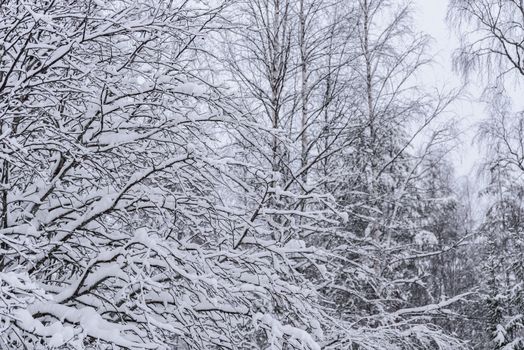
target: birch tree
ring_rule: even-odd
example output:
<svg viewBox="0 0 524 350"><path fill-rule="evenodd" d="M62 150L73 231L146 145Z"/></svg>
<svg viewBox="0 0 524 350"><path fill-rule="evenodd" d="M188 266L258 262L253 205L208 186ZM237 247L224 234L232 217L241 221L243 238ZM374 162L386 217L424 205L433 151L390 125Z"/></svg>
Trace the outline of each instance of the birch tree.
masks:
<svg viewBox="0 0 524 350"><path fill-rule="evenodd" d="M482 264L481 293L478 310L485 322L479 348L516 349L523 349L522 294L521 238L522 200L522 153L523 141L522 132L523 118L521 111L516 110L511 100L506 93L509 81L520 82L524 74L522 56L524 52L522 37L524 33L524 5L522 1L505 0L501 1L484 0L475 2L471 1L457 0L450 2L449 19L456 28L466 33L460 49L456 53L455 62L456 68L468 79L478 77L486 85L490 104L490 117L483 122L479 130L479 138L486 151L483 173L488 180L488 184L482 192L483 198L488 198L490 203L478 232L478 238L482 243L483 260Z"/></svg>
<svg viewBox="0 0 524 350"><path fill-rule="evenodd" d="M429 212L421 213L421 206L428 198L419 189L428 169L427 160L438 153L439 147L454 138L448 127L435 128L420 152L416 151L414 140L429 129L430 125L441 117L454 97L454 93L442 94L427 92L416 83L416 77L421 68L430 62L426 52L428 38L411 30L409 5L387 1L360 1L355 4L356 36L353 49L359 52L358 59L352 62L353 77L358 83L354 85L354 96L357 100L356 108L351 111L357 137L341 151L332 164L333 169L338 166L336 178L332 178L332 193L348 214L349 221L323 242L325 249L335 254L329 264L330 277L321 288L334 302L335 313L350 325L350 331L336 340L333 347L354 346L365 348L424 348L434 346L456 348L464 345L430 321L424 323L420 318L439 317L441 306L425 305L451 305L463 297L459 294L436 300L419 298L420 293L427 293L427 274L423 261L429 255L440 255L444 253L429 244L420 247L417 243L435 237L434 233L423 230L423 219Z"/></svg>

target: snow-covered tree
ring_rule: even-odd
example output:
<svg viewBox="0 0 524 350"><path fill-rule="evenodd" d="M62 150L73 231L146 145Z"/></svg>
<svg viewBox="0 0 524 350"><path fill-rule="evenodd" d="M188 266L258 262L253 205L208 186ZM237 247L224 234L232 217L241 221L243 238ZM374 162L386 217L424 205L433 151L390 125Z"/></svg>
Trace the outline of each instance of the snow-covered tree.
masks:
<svg viewBox="0 0 524 350"><path fill-rule="evenodd" d="M252 231L249 236L266 237L282 243L298 240L315 249L316 257L296 264L321 291L323 305L333 321L327 324L326 348L395 348L441 346L455 348L461 343L430 323L422 321L460 298L443 299L430 306L410 302L405 285L415 284L417 271L410 254L419 217L414 217L419 200L416 185L420 162L429 154L433 144L445 141L446 132L439 130L419 158L411 153L414 139L447 107L450 97L433 98L428 94L418 93L414 77L420 66L428 61L425 55L426 38L409 30L409 8L385 1L360 1L350 6L338 1L259 1L240 2L232 8L230 17L236 28L223 39L227 47L223 59L232 89L236 92L238 108L270 131L252 139L237 137L238 150L247 161L259 164L260 169L272 170L277 176L260 185L259 205L253 217L271 216L271 231ZM413 42L412 47L399 49L404 42Z"/></svg>
<svg viewBox="0 0 524 350"><path fill-rule="evenodd" d="M240 164L217 150L228 138L215 136L218 131L232 128L247 135L259 129L229 113L221 91L206 80L207 37L221 25L215 25L226 2L182 1L90 1L43 0L30 2L8 1L1 3L0 139L1 155L1 285L0 308L2 348L123 348L146 349L176 348L207 349L220 348L253 349L259 344L281 347L319 349L321 314L314 308L315 293L309 290L303 278L295 273L290 260L309 251L302 245L277 246L243 236L261 221L251 220L255 208L243 205L257 195L254 187L233 176L239 168L252 169L250 164Z"/></svg>
<svg viewBox="0 0 524 350"><path fill-rule="evenodd" d="M485 319L483 326L488 336L483 338L489 347L499 349L521 349L524 345L524 324L523 320L524 306L522 282L524 276L522 263L524 242L522 235L523 230L524 206L523 200L524 190L522 179L523 170L521 164L523 137L523 120L521 114L512 115L503 105L493 104L496 106L490 119L484 123L481 130L482 140L488 147L489 157L484 166L489 182L481 194L490 201L476 237L482 243L481 282L481 295L480 306L481 314Z"/></svg>
<svg viewBox="0 0 524 350"><path fill-rule="evenodd" d="M435 154L439 146L452 138L448 128L436 128L419 154L415 150L416 140L445 110L453 97L427 92L417 84L417 73L429 61L426 51L428 38L412 30L409 5L390 1L362 1L355 5L354 17L356 22L354 48L359 54L352 64L356 105L348 117L353 119L354 133L358 136L332 160L331 193L348 213L348 222L335 234L328 237L322 242L325 249L334 254L329 266L330 278L322 287L323 292L335 303L334 314L348 322L356 333L365 331L365 341L348 331L334 347L344 344L358 344L363 348L427 348L433 346L456 348L461 346L458 341L427 320L447 312L445 305L453 304L446 296L440 299L420 298L419 294L427 294L427 272L420 263L428 257L444 254L446 249L438 250L435 233L429 231L424 221L434 213L424 210L424 205L435 199L421 190L427 169L440 166L440 161L429 165L427 159ZM456 295L448 295L453 302L461 298Z"/></svg>
<svg viewBox="0 0 524 350"><path fill-rule="evenodd" d="M348 349L461 349L463 333L442 321L456 319L471 286L458 275L469 272L470 260L460 258L463 235L461 203L456 197L453 176L445 160L452 129L434 125L455 97L419 85L419 69L430 61L427 55L428 38L413 29L409 4L399 0L219 0L0 0L0 348L12 349ZM504 169L507 189L499 192L511 199L511 211L499 201L481 229L491 235L499 228L498 212L511 217L511 225L496 237L511 236L512 248L501 254L501 244L482 245L487 255L482 275L486 301L499 303L491 314L492 342L503 347L520 342L520 258L518 186L510 181L521 168L518 127L511 134L517 141L495 135L497 169Z"/></svg>
<svg viewBox="0 0 524 350"><path fill-rule="evenodd" d="M456 66L467 79L476 72L487 85L490 99L490 117L481 126L479 134L481 144L485 146L487 155L482 171L489 183L481 194L490 201L476 237L480 246L481 260L480 283L481 291L476 317L481 317L480 330L475 333L484 334L474 341L479 349L520 349L524 348L522 282L522 249L524 242L522 238L522 190L524 130L522 113L514 110L505 92L508 80L521 80L524 75L524 47L522 39L524 32L524 5L523 1L503 0L451 0L449 18L464 35L461 47L457 52L455 59Z"/></svg>

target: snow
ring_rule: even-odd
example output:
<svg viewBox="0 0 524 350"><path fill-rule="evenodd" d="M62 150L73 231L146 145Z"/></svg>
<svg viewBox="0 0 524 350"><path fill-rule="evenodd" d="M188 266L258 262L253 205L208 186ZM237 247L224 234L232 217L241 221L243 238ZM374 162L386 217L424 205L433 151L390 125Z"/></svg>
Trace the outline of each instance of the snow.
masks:
<svg viewBox="0 0 524 350"><path fill-rule="evenodd" d="M434 245L438 244L438 240L437 238L432 232L424 230L420 230L422 231L417 232L414 238L415 243L420 246L429 245Z"/></svg>
<svg viewBox="0 0 524 350"><path fill-rule="evenodd" d="M33 304L29 309L31 313L27 310L17 310L15 314L21 323L24 329L35 332L40 335L47 336L51 336L50 342L56 346L61 341L66 341L70 339L72 335L83 333L96 339L100 339L119 346L128 347L137 347L139 344L127 339L121 333L126 327L104 320L95 309L88 307L77 309L72 308L62 305L49 303L45 304ZM44 313L52 315L60 320L60 322L56 322L49 326L43 326L42 323L31 316L36 313ZM147 349L157 348L154 344L140 343L140 348ZM80 328L61 325L65 320L74 324L78 324Z"/></svg>
<svg viewBox="0 0 524 350"><path fill-rule="evenodd" d="M190 95L192 96L199 97L204 95L206 91L206 87L202 85L188 82L189 83L186 83L180 84L171 89L176 93L180 93ZM166 80L162 80L163 82Z"/></svg>
<svg viewBox="0 0 524 350"><path fill-rule="evenodd" d="M266 314L262 314L256 313L253 318L255 323L260 323L267 327L271 329L272 339L273 344L276 348L280 348L283 346L280 344L283 340L284 336L288 336L293 340L297 341L307 347L307 349L314 350L320 350L321 346L315 341L309 333L301 329L294 327L290 325L285 325L270 315Z"/></svg>

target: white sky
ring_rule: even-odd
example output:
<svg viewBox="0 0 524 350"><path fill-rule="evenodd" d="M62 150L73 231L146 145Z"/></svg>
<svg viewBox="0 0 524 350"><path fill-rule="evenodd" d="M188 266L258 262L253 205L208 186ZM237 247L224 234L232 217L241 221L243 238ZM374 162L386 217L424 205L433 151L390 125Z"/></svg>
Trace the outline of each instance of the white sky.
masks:
<svg viewBox="0 0 524 350"><path fill-rule="evenodd" d="M432 45L432 51L435 56L435 64L423 74L428 85L441 88L460 87L462 83L461 78L452 69L451 57L454 50L459 47L459 41L454 31L450 30L445 20L448 2L447 0L412 0L414 7L414 17L417 29L430 35L434 38ZM469 175L475 163L480 157L478 148L472 144L475 133L475 125L487 116L484 104L479 100L482 89L474 83L470 83L466 90L466 94L452 106L452 110L460 121L458 128L462 131L461 144L454 153L454 158L456 165L456 172L458 176Z"/></svg>

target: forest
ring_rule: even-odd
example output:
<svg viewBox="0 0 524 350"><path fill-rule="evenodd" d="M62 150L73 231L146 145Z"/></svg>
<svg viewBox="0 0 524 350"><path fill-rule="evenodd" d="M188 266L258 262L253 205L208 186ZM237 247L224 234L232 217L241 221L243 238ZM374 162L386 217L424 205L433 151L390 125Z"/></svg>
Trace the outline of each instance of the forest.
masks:
<svg viewBox="0 0 524 350"><path fill-rule="evenodd" d="M456 75L465 86L472 80L481 81L487 115L474 127L475 171L466 177L457 175L456 144L466 141L455 102L469 98L463 87L439 86L423 76L433 63L431 36L417 28L413 2L401 0L0 0L0 349L125 350L251 350L524 350L524 114L514 96L524 96L524 0L448 0L446 23L461 39L449 59Z"/></svg>

